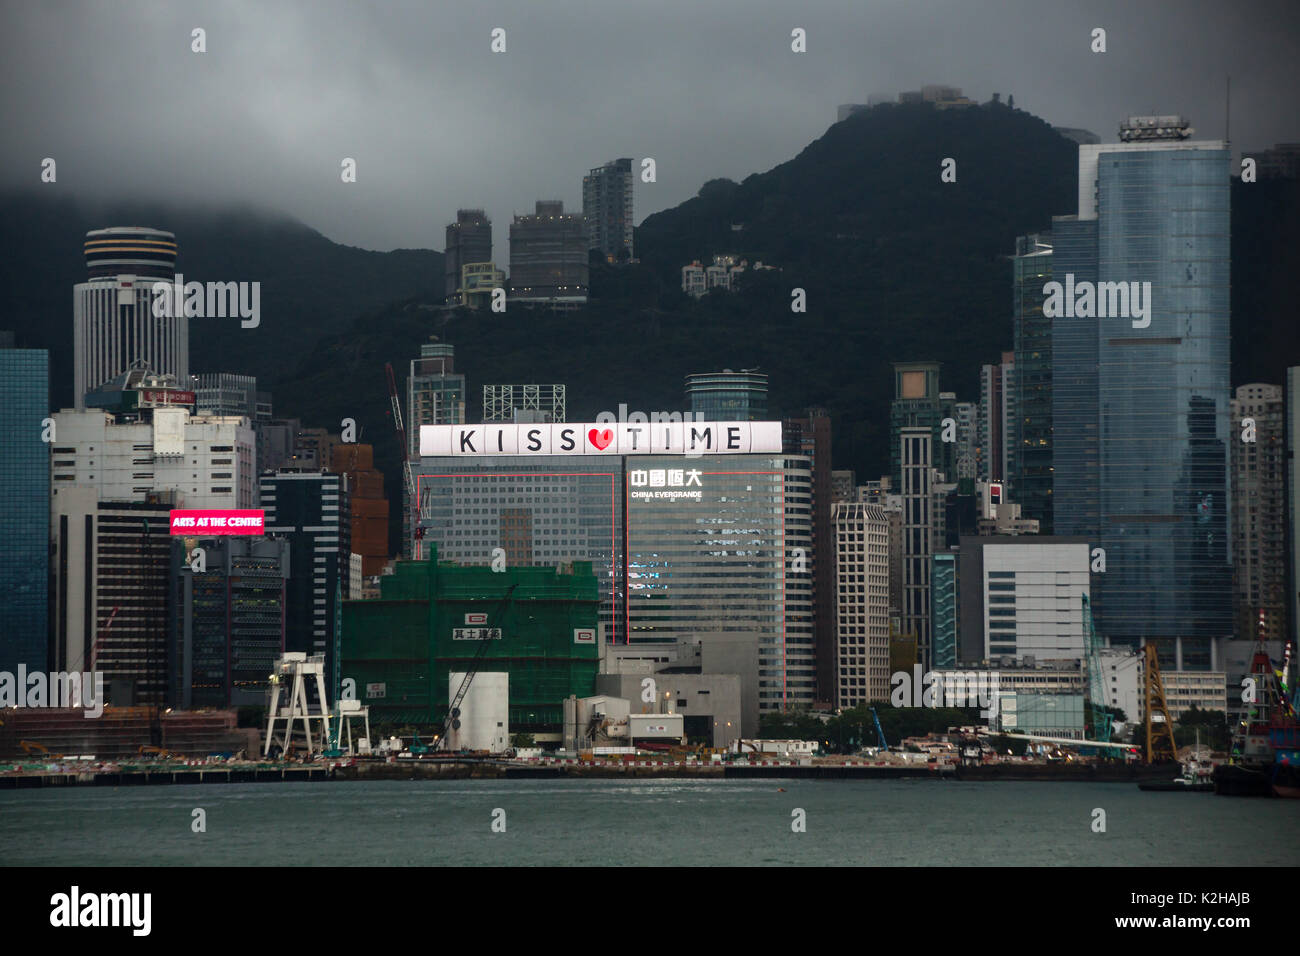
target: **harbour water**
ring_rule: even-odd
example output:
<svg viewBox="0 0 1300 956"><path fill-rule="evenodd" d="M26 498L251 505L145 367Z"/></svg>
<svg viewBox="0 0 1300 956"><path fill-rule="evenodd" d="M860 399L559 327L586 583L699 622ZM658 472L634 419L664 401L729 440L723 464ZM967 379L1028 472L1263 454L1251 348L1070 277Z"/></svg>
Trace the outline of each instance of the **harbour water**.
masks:
<svg viewBox="0 0 1300 956"><path fill-rule="evenodd" d="M770 779L749 781L658 779L628 780L553 780L359 781L103 788L76 787L0 792L0 860L7 865L119 866L124 865L462 865L796 865L1287 866L1300 856L1300 804L1293 800L1220 798L1211 794L1143 793L1132 783L967 782L923 780L831 781ZM207 832L194 832L195 809L203 809ZM794 832L798 809L804 811L805 832ZM1095 832L1098 809L1104 811L1105 832Z"/></svg>

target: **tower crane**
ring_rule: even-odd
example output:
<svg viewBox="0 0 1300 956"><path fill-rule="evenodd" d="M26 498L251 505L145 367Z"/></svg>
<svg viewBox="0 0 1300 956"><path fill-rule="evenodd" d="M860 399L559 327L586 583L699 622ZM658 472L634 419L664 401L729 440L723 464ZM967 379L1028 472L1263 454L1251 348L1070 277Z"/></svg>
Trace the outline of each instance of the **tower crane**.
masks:
<svg viewBox="0 0 1300 956"><path fill-rule="evenodd" d="M386 363L385 367L394 423L401 447L404 491L412 522L412 530L414 534L418 523L418 506L415 483L409 455L409 445L401 411L401 404L397 390L392 363ZM413 558L419 559L418 534Z"/></svg>

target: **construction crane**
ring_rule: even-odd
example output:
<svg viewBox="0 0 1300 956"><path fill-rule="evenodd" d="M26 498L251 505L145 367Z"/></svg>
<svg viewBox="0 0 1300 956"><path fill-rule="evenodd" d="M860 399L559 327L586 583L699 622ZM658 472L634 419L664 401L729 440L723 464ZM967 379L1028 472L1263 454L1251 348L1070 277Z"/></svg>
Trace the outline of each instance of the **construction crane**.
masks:
<svg viewBox="0 0 1300 956"><path fill-rule="evenodd" d="M880 751L884 752L888 752L888 744L879 719L876 709L872 706L871 711L875 727L878 737Z"/></svg>
<svg viewBox="0 0 1300 956"><path fill-rule="evenodd" d="M114 607L104 627L95 635L91 645L91 655L90 670L95 672L99 648L105 636L110 629L116 616L120 609L120 605ZM72 669L77 671L84 661L85 653L83 646L82 654Z"/></svg>
<svg viewBox="0 0 1300 956"><path fill-rule="evenodd" d="M401 404L398 393L392 363L386 363L385 368L394 424L401 446L404 488L407 505L411 512L412 528L413 534L418 524L418 502L416 496L416 488L409 453L409 444L401 411ZM420 556L418 538L418 534L413 557L418 560Z"/></svg>
<svg viewBox="0 0 1300 956"><path fill-rule="evenodd" d="M1105 679L1100 660L1101 640L1095 627L1088 594L1082 594L1084 633L1087 656L1087 666L1089 677L1089 703L1092 725L1091 740L1106 742L1111 741L1112 723L1112 715L1104 708L1107 697Z"/></svg>
<svg viewBox="0 0 1300 956"><path fill-rule="evenodd" d="M449 729L459 729L460 706L464 699L475 675L487 655L487 651L492 642L492 621L506 610L512 593L519 585L517 583L510 586L503 597L500 605L486 623L483 629L484 635L474 656L466 668L465 674L455 696L449 706L442 725L441 732L434 745L439 749L445 748Z"/></svg>
<svg viewBox="0 0 1300 956"><path fill-rule="evenodd" d="M1172 729L1172 724L1158 663L1157 647L1149 642L1144 648L1145 655L1144 668L1145 748L1146 763L1169 762L1177 761L1177 749ZM1156 715L1162 717L1160 721L1155 720Z"/></svg>

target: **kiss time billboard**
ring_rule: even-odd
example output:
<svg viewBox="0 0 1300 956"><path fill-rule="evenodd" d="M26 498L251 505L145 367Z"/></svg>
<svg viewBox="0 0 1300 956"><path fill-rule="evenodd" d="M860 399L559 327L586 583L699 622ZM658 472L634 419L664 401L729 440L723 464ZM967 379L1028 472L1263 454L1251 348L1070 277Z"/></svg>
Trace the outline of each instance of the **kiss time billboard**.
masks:
<svg viewBox="0 0 1300 956"><path fill-rule="evenodd" d="M420 428L420 457L469 456L554 456L558 455L615 456L646 454L679 454L689 456L728 454L778 454L782 452L781 422L719 422L490 424L468 425L427 425Z"/></svg>

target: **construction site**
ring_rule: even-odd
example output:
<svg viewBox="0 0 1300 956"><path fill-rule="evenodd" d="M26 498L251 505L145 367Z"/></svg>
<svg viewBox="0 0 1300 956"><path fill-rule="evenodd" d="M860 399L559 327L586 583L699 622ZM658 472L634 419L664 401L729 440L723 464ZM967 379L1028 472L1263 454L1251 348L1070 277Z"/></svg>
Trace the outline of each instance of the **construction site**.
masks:
<svg viewBox="0 0 1300 956"><path fill-rule="evenodd" d="M1000 726L966 726L890 742L874 707L870 709L875 742L834 754L818 740L768 740L726 735L726 747L690 741L682 714L672 711L675 692L636 699L595 692L601 652L595 620L596 583L589 567L577 562L566 574L552 568L520 568L507 573L437 562L435 551L425 561L403 562L385 581L380 599L345 604L340 687L328 688L325 654L283 653L271 672L264 729L238 727L234 710L177 712L159 707L108 707L93 720L81 708L5 710L0 722L0 773L0 787L261 781L566 776L772 776L873 779L913 776L971 780L1166 781L1178 756L1155 647L1144 648L1143 721L1132 742L1115 741L1099 664L1101 647L1084 597L1088 647L1085 733L1078 738L1049 736ZM377 725L413 727L407 735L375 735ZM1024 707L1012 722L1034 723Z"/></svg>

